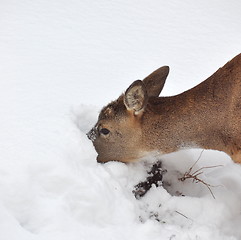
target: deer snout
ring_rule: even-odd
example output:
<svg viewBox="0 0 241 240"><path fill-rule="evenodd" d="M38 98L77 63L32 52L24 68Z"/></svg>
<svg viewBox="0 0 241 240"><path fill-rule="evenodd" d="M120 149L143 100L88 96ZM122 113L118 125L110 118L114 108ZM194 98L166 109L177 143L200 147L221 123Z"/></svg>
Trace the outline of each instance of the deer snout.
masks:
<svg viewBox="0 0 241 240"><path fill-rule="evenodd" d="M101 160L98 154L96 161L97 160L98 163L102 163L103 164L107 162L108 161L106 161L102 159Z"/></svg>
<svg viewBox="0 0 241 240"><path fill-rule="evenodd" d="M93 128L86 134L89 140L91 140L93 143L94 141L97 137L97 130L95 126L94 128Z"/></svg>

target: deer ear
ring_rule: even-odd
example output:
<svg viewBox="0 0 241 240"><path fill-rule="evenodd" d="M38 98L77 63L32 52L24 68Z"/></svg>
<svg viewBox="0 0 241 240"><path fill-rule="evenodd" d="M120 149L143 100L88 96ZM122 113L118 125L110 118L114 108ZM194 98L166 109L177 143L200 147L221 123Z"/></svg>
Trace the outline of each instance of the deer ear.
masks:
<svg viewBox="0 0 241 240"><path fill-rule="evenodd" d="M163 88L167 77L169 73L169 68L168 66L164 66L156 70L144 79L143 82L146 87L149 98L151 96L158 97Z"/></svg>
<svg viewBox="0 0 241 240"><path fill-rule="evenodd" d="M124 103L128 111L129 110L133 110L135 114L136 115L142 111L145 107L147 103L148 97L146 89L142 81L140 80L136 80L138 81L133 82L126 91L124 95Z"/></svg>

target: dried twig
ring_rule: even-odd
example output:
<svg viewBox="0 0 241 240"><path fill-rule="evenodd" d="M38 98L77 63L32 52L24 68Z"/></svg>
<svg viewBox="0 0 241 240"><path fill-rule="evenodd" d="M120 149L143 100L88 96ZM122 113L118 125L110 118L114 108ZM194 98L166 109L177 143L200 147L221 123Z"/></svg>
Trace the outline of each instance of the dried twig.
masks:
<svg viewBox="0 0 241 240"><path fill-rule="evenodd" d="M213 168L222 166L224 165L220 165L212 166L202 167L197 170L193 172L192 173L193 168L200 159L204 150L203 149L198 158L195 162L189 169L188 171L184 173L184 175L180 178L177 180L184 181L187 179L193 179L193 182L199 183L200 182L206 186L209 190L214 199L215 199L215 197L211 189L211 187L218 187L209 184L205 182L201 179L200 180L199 175L203 174L203 171L201 170L206 169Z"/></svg>
<svg viewBox="0 0 241 240"><path fill-rule="evenodd" d="M191 220L191 219L187 217L187 216L176 210L175 212L180 215L186 218L187 219Z"/></svg>

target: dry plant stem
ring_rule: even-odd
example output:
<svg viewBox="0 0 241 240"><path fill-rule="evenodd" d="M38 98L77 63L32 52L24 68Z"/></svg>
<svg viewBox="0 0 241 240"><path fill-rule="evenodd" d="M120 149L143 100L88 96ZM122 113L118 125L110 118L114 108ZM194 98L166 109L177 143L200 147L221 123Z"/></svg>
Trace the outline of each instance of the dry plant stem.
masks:
<svg viewBox="0 0 241 240"><path fill-rule="evenodd" d="M206 169L218 167L224 166L222 165L211 166L205 167L199 168L199 169L193 172L192 171L193 168L200 159L204 150L203 149L197 160L189 169L188 171L184 173L183 177L182 177L177 180L184 181L187 179L193 179L193 183L195 181L196 183L200 182L204 184L209 190L214 199L215 199L215 197L211 189L211 187L218 187L209 184L205 182L197 176L203 174L203 169Z"/></svg>
<svg viewBox="0 0 241 240"><path fill-rule="evenodd" d="M185 215L176 210L175 212L180 215L186 218L187 219L191 219L189 218Z"/></svg>

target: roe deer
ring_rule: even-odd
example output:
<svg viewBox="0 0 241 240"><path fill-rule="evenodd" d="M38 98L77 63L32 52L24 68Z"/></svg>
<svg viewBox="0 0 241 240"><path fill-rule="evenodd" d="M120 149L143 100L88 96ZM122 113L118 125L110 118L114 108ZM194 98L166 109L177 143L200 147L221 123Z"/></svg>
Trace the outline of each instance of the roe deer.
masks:
<svg viewBox="0 0 241 240"><path fill-rule="evenodd" d="M99 115L98 121L94 128L87 134L89 139L92 140L94 146L98 154L97 162L105 162L113 160L124 162L130 162L142 157L148 152L157 151L162 154L170 153L183 148L195 148L212 149L222 151L226 153L236 162L241 163L241 54L239 54L212 75L206 80L193 88L178 95L169 97L158 97L163 87L169 71L169 67L165 66L158 69L143 80L134 81L125 92L115 101L103 108Z"/></svg>

